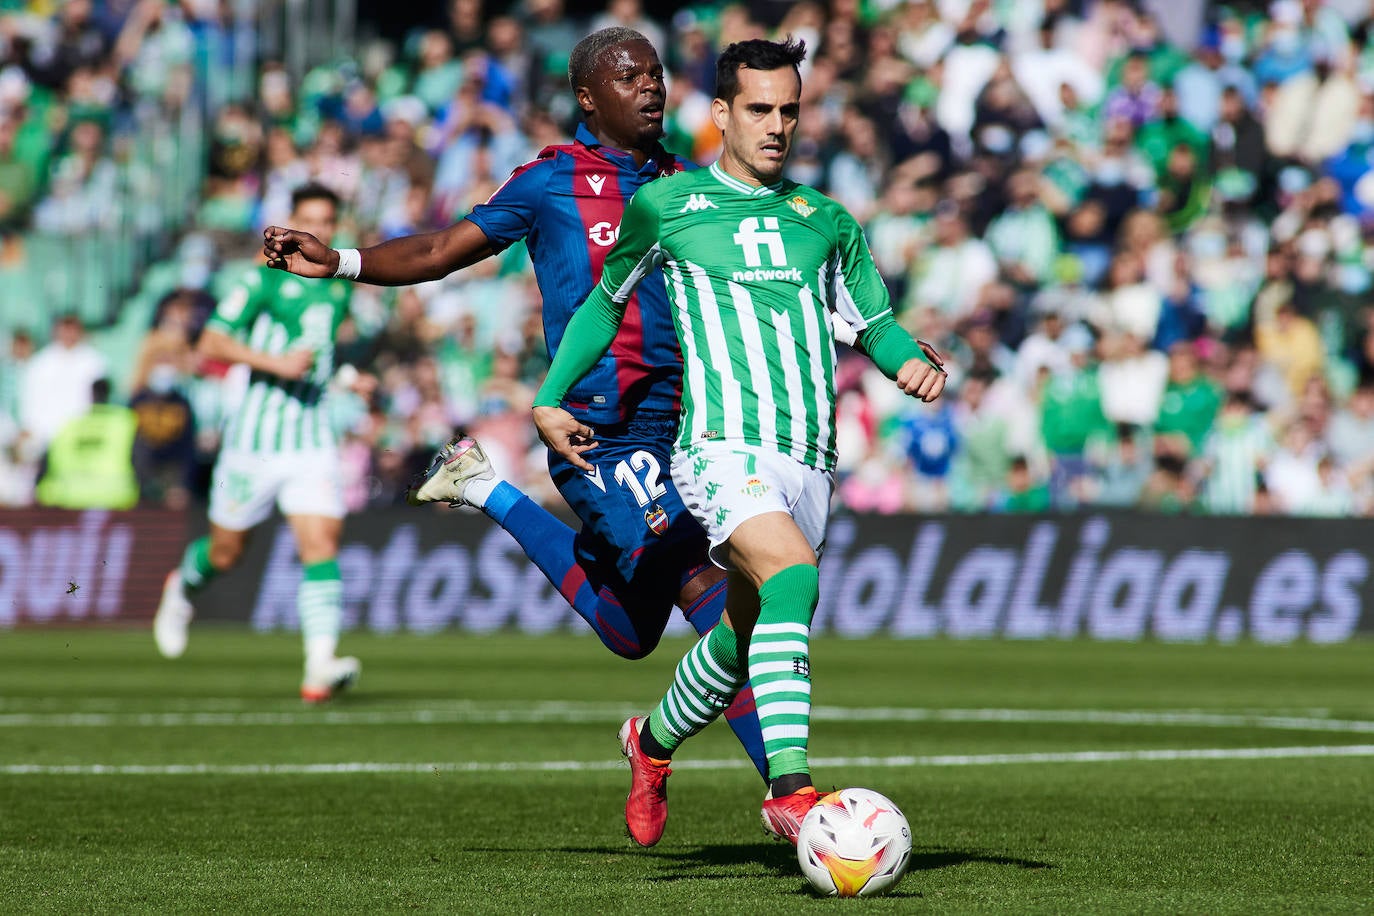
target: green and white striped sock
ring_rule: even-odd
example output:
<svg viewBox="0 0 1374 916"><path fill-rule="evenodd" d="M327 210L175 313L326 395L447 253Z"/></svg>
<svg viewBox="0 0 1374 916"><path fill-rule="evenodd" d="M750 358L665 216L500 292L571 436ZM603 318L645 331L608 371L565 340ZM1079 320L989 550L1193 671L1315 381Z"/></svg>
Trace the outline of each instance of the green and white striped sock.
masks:
<svg viewBox="0 0 1374 916"><path fill-rule="evenodd" d="M219 573L210 562L210 537L204 536L192 542L186 547L179 568L179 573L185 590L189 592L202 588Z"/></svg>
<svg viewBox="0 0 1374 916"><path fill-rule="evenodd" d="M759 589L760 613L749 644L748 671L762 732L770 780L787 775L809 773L807 754L811 692L809 660L809 629L819 596L817 567L807 564L799 564L784 569L764 582Z"/></svg>
<svg viewBox="0 0 1374 916"><path fill-rule="evenodd" d="M737 635L723 620L706 633L682 659L677 668L673 683L649 718L649 729L654 739L669 753L676 750L686 739L698 733L728 708L747 679L748 673L740 657Z"/></svg>
<svg viewBox="0 0 1374 916"><path fill-rule="evenodd" d="M298 609L301 633L305 648L307 666L333 658L336 651L342 616L342 583L337 560L332 559L303 566L303 577L298 592Z"/></svg>

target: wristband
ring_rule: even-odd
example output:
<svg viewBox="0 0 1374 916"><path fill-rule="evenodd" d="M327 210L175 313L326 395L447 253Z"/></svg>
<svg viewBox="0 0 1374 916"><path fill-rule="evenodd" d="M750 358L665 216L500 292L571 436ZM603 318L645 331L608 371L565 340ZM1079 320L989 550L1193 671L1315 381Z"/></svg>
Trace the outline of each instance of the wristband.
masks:
<svg viewBox="0 0 1374 916"><path fill-rule="evenodd" d="M361 258L359 250L354 248L336 250L339 257L338 266L333 276L338 278L355 279L361 274Z"/></svg>

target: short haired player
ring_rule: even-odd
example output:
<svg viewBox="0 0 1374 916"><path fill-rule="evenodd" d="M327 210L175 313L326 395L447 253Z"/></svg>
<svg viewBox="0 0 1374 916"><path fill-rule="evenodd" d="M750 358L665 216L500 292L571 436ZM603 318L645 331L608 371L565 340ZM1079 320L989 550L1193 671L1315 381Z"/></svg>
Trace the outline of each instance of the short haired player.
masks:
<svg viewBox="0 0 1374 916"><path fill-rule="evenodd" d="M179 568L169 573L154 622L154 637L163 656L178 657L186 650L194 594L240 561L251 530L268 518L275 504L286 518L294 534L302 570L297 603L306 660L300 694L306 702L322 702L355 681L361 668L356 657L336 657L342 614L342 584L337 557L345 512L340 457L324 398L334 374L333 353L336 334L349 309L351 285L336 279L304 279L260 266L249 272L217 306L198 342L199 353L210 360L246 364L252 373L241 403L227 422L209 493L209 534L188 544ZM319 184L308 184L293 191L290 224L321 238L333 237L341 204L334 192Z"/></svg>
<svg viewBox="0 0 1374 916"><path fill-rule="evenodd" d="M833 325L841 319L857 332L856 345L907 394L931 402L944 390L945 373L897 323L860 227L847 211L818 192L781 177L800 114L802 44L751 40L730 45L719 58L712 118L723 134L724 152L710 168L671 176L642 187L631 200L598 285L574 317L535 402L534 417L544 440L573 465L589 467L598 447L590 426L559 406L625 321L631 296L663 275L684 359L682 412L671 461L673 479L692 513L709 534L711 559L727 570L731 602L725 618L687 653L665 697L632 739L631 766L637 771L663 767L679 745L718 714L719 704L703 708L683 701L708 685L728 696L750 682L767 754L769 789L761 811L767 829L794 842L800 822L817 798L807 760L811 690L808 631L818 599L818 561L825 541L836 456Z"/></svg>

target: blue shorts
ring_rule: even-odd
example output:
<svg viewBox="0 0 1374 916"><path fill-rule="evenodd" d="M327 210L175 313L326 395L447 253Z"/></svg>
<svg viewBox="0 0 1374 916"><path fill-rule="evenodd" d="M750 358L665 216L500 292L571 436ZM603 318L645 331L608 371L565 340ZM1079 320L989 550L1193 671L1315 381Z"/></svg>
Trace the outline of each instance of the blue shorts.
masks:
<svg viewBox="0 0 1374 916"><path fill-rule="evenodd" d="M578 560L590 570L607 574L613 569L625 583L635 584L635 578L650 572L658 588L668 588L675 596L683 578L666 574L670 571L681 573L706 564L707 535L686 508L671 478L671 455L677 431L677 414L642 412L628 422L612 426L593 426L598 447L581 455L597 469L592 475L578 469L553 452L549 452L549 472L560 493L584 524L575 541Z"/></svg>

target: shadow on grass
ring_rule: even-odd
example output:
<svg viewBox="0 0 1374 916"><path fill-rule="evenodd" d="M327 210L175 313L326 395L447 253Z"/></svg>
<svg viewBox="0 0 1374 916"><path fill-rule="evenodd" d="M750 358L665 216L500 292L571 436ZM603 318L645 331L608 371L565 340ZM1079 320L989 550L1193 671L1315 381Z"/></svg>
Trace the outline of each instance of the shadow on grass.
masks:
<svg viewBox="0 0 1374 916"><path fill-rule="evenodd" d="M931 849L923 851L913 851L907 872L934 870L969 863L982 863L1012 866L1024 869L1047 869L1057 867L1051 863L965 850L939 849Z"/></svg>
<svg viewBox="0 0 1374 916"><path fill-rule="evenodd" d="M704 845L692 848L662 848L644 849L633 846L546 847L548 852L579 855L634 856L658 860L662 872L645 880L661 882L685 880L720 880L757 877L759 867L777 877L798 877L797 855L793 846L779 843L735 843ZM1055 868L1052 863L993 854L977 850L928 849L913 851L907 873L930 871L972 863L984 863L1030 870ZM919 898L919 892L898 890L886 896ZM471 852L531 851L476 848ZM797 893L811 895L812 891L803 883Z"/></svg>
<svg viewBox="0 0 1374 916"><path fill-rule="evenodd" d="M646 880L660 882L672 882L682 880L719 880L755 876L754 867L761 866L774 876L784 878L799 877L796 850L789 845L718 844L677 851L641 851L662 860L664 872ZM969 850L933 849L913 852L907 874L941 869L969 863L984 863L1030 870L1054 868L1050 863ZM922 898L923 894L915 890L899 889L883 896L897 898ZM812 898L816 893L803 881L794 893Z"/></svg>

